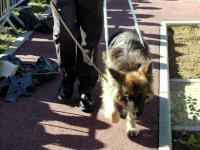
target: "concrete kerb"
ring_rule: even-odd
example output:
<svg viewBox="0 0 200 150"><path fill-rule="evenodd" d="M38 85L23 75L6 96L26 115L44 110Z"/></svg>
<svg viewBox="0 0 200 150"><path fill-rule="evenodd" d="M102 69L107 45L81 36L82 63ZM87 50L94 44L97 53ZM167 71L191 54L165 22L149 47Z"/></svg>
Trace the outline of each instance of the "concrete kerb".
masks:
<svg viewBox="0 0 200 150"><path fill-rule="evenodd" d="M168 53L167 34L167 26L165 22L161 22L160 35L160 88L159 95L160 99L159 120L159 150L170 150L172 145L171 132L171 124L170 107L169 94L170 96L169 89L169 76Z"/></svg>
<svg viewBox="0 0 200 150"><path fill-rule="evenodd" d="M160 36L160 89L159 94L160 98L160 102L159 121L159 150L168 150L172 149L172 128L171 123L170 104L170 94L169 83L170 85L169 72L168 53L168 41L167 37L168 37L167 31L167 27L171 26L182 25L189 25L194 24L192 25L200 24L200 21L161 21ZM176 130L182 129L182 127L180 127ZM192 82L195 80L191 80ZM193 129L194 128L190 129L193 130Z"/></svg>

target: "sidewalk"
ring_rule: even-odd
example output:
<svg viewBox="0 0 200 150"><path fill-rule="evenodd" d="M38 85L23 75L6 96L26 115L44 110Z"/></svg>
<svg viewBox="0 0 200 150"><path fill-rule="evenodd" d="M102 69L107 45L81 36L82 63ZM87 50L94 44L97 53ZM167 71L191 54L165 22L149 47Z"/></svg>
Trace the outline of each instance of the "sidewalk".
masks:
<svg viewBox="0 0 200 150"><path fill-rule="evenodd" d="M154 85L155 96L153 100L146 105L145 111L141 120L138 124L138 128L140 129L140 135L131 141L126 135L125 120L120 120L119 124L113 124L99 115L97 111L91 114L84 113L78 109L76 105L69 106L57 103L57 90L61 80L61 75L55 80L41 84L31 93L31 96L23 97L18 98L17 103L9 103L1 102L5 99L1 98L0 111L0 150L28 150L49 149L53 150L82 149L86 150L95 149L122 150L154 150L158 149L158 135L159 99L158 95L159 87L159 41L160 35L159 31L160 27L160 21L165 20L200 20L200 6L197 0L134 0L134 4L136 9L138 20L145 39L149 45L152 56L153 65ZM34 33L16 52L16 56L27 62L35 62L39 56L43 55L56 60L54 46L51 35L46 35L38 33ZM133 24L129 11L128 2L124 0L114 0L109 3L108 9L109 23L109 33L110 35L120 29L131 29ZM99 107L101 89L98 83L94 97L98 103L96 111ZM100 43L100 51L99 58L100 68L102 68L101 55L105 48L103 37ZM78 97L78 92L74 90L73 101L77 101Z"/></svg>

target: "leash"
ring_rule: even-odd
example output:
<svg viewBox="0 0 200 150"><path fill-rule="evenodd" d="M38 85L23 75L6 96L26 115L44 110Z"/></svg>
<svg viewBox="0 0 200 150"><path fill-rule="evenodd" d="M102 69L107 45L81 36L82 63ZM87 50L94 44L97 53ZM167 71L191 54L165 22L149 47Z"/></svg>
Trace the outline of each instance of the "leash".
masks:
<svg viewBox="0 0 200 150"><path fill-rule="evenodd" d="M78 47L81 51L87 60L87 62L89 62L93 68L97 71L100 76L107 81L106 77L103 75L103 74L93 62L89 57L83 48L79 43L71 32L68 27L63 20L60 14L56 8L55 4L51 1L50 5L51 5L59 19L62 24L73 40Z"/></svg>
<svg viewBox="0 0 200 150"><path fill-rule="evenodd" d="M108 39L109 35L108 34L108 28L107 13L107 0L104 0L103 10L104 12L104 33L105 39L106 51L106 55L107 59L106 62L107 64L110 60L109 59L109 52ZM131 2L131 0L128 0L129 5L131 12L132 16L135 26L136 31L139 37L139 39L141 43L144 46L142 47L146 47L144 45L144 43L141 32L139 28L139 26L136 15L135 11Z"/></svg>
<svg viewBox="0 0 200 150"><path fill-rule="evenodd" d="M106 62L107 63L110 61L109 56L109 50L108 39L109 41L108 36L109 38L108 31L108 27L107 12L107 0L104 0L103 6L104 20L104 34L106 49L106 59L107 57Z"/></svg>

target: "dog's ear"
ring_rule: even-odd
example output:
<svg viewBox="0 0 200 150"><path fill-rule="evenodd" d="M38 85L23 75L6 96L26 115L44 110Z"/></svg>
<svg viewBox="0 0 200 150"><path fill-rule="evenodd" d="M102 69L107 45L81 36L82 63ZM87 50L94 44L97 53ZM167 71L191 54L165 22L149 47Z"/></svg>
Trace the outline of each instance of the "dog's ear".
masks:
<svg viewBox="0 0 200 150"><path fill-rule="evenodd" d="M140 74L142 74L146 76L148 75L148 74L152 69L152 64L151 63L147 63L143 65L141 65L141 66L138 70Z"/></svg>
<svg viewBox="0 0 200 150"><path fill-rule="evenodd" d="M125 73L123 73L112 68L110 68L108 69L113 78L119 83L121 84L124 83L125 77Z"/></svg>

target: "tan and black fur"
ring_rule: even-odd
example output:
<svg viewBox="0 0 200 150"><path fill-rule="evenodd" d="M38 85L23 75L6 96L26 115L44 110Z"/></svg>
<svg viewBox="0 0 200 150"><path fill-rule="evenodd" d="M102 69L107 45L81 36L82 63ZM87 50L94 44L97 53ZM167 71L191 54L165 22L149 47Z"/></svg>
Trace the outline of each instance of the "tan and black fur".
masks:
<svg viewBox="0 0 200 150"><path fill-rule="evenodd" d="M145 46L142 45L136 32L132 31L120 31L111 37L109 44L109 62L105 66L105 75L108 81L102 80L101 84L102 86L102 96L101 94L102 102L102 109L104 114L106 118L111 118L114 123L118 122L121 116L122 118L126 118L127 126L127 133L130 137L139 135L139 131L136 127L136 118L142 114L145 102L149 100L153 97L152 80L152 66L148 47L145 42Z"/></svg>

